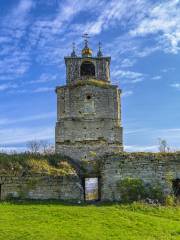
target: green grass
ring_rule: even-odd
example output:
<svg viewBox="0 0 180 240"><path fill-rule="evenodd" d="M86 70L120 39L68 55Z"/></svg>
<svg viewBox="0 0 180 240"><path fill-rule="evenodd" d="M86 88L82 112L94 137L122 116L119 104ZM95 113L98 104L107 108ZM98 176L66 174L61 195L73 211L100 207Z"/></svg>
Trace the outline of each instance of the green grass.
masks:
<svg viewBox="0 0 180 240"><path fill-rule="evenodd" d="M124 205L82 205L78 206L59 203L54 202L50 203L33 203L0 203L0 240L82 240L116 240L121 239L126 240L130 239L134 240L138 239L143 240L153 240L180 239L180 208L164 207L152 207L138 204Z"/></svg>

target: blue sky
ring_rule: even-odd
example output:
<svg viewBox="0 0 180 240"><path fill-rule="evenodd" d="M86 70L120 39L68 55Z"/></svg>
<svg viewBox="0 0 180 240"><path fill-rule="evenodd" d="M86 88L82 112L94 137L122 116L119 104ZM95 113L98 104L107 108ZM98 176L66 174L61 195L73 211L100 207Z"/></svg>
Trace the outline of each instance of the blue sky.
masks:
<svg viewBox="0 0 180 240"><path fill-rule="evenodd" d="M71 53L72 41L76 42L77 51L79 54L83 46L82 34L87 31L90 35L90 45L96 54L98 41L102 42L104 55L112 56L111 69L111 82L119 85L123 92L122 99L122 116L124 131L124 143L126 151L157 151L158 138L166 139L172 149L180 149L180 12L180 0L163 1L145 0L62 0L1 0L0 5L0 149L15 149L19 151L25 148L27 141L35 139L45 139L54 142L54 130L56 118L56 96L54 90L56 86L65 84L65 73L64 56Z"/></svg>

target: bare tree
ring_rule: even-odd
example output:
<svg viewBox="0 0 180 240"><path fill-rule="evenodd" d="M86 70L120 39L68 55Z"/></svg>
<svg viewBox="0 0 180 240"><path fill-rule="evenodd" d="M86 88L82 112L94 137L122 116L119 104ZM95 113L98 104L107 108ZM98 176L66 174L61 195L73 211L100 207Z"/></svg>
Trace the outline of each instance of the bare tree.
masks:
<svg viewBox="0 0 180 240"><path fill-rule="evenodd" d="M55 148L53 144L49 144L46 150L45 154L54 154L55 152Z"/></svg>
<svg viewBox="0 0 180 240"><path fill-rule="evenodd" d="M170 152L170 147L168 145L166 140L164 139L159 138L158 140L159 142L159 151L162 152Z"/></svg>
<svg viewBox="0 0 180 240"><path fill-rule="evenodd" d="M27 146L28 150L32 153L36 153L40 152L40 142L36 140L32 140L28 142L27 141Z"/></svg>
<svg viewBox="0 0 180 240"><path fill-rule="evenodd" d="M44 154L50 154L54 153L54 146L46 140L40 140L40 144L41 152Z"/></svg>
<svg viewBox="0 0 180 240"><path fill-rule="evenodd" d="M54 145L50 144L47 140L32 140L28 142L27 145L28 150L32 153L39 153L37 152L44 154L53 154L55 152Z"/></svg>
<svg viewBox="0 0 180 240"><path fill-rule="evenodd" d="M46 140L40 140L39 142L41 150L42 153L46 153L49 146L49 142Z"/></svg>

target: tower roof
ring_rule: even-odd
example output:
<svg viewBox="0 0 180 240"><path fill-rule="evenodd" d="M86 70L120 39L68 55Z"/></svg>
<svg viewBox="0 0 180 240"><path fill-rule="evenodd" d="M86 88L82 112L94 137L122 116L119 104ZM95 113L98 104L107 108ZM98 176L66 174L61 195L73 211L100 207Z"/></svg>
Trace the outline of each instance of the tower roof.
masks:
<svg viewBox="0 0 180 240"><path fill-rule="evenodd" d="M98 47L97 54L95 55L93 54L93 50L89 47L89 43L88 39L90 38L88 34L86 33L82 36L84 39L84 45L81 51L81 55L78 54L76 50L77 50L74 41L72 44L72 53L71 51L70 56L66 56L65 59L72 58L80 59L87 58L91 58L92 60L97 58L98 59L108 59L106 60L110 61L110 56L104 56L102 49L102 45L101 42L99 42Z"/></svg>
<svg viewBox="0 0 180 240"><path fill-rule="evenodd" d="M85 44L83 49L82 50L82 56L85 57L91 57L93 52L92 51L89 47L88 44L88 39L89 37L87 33L86 32L83 36L84 40L84 44Z"/></svg>

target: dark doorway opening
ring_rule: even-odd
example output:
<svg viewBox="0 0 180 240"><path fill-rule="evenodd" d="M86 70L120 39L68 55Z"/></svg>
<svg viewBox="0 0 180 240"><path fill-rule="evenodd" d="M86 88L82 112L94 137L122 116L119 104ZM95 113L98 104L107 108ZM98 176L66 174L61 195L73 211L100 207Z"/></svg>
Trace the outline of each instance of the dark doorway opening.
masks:
<svg viewBox="0 0 180 240"><path fill-rule="evenodd" d="M180 197L180 179L176 179L172 181L172 185L174 194L176 197Z"/></svg>
<svg viewBox="0 0 180 240"><path fill-rule="evenodd" d="M88 177L84 179L84 195L85 201L96 201L100 200L100 195L99 184L100 186L99 182L99 178L97 177Z"/></svg>
<svg viewBox="0 0 180 240"><path fill-rule="evenodd" d="M95 68L94 64L88 61L86 61L82 63L81 68L81 76L95 76Z"/></svg>

